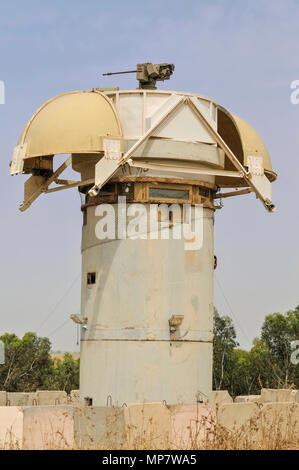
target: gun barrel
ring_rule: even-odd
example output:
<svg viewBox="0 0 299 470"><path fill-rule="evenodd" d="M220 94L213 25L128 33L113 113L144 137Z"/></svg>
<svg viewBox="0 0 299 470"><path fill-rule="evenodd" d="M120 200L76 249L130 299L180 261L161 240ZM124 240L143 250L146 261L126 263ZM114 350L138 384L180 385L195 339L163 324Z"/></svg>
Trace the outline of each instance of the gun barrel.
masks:
<svg viewBox="0 0 299 470"><path fill-rule="evenodd" d="M119 74L135 73L138 71L136 70L132 70L128 71L116 72L104 73L101 75L106 76L107 76Z"/></svg>

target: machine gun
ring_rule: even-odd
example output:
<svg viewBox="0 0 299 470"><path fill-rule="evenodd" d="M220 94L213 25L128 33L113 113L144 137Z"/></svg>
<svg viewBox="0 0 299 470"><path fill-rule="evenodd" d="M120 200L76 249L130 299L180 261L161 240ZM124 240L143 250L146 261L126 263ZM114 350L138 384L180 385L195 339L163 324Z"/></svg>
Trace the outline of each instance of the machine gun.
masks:
<svg viewBox="0 0 299 470"><path fill-rule="evenodd" d="M156 89L156 81L160 81L169 80L174 71L174 64L161 63L163 64L142 63L144 64L137 64L137 70L124 71L120 72L116 72L104 73L103 76L107 76L119 74L136 73L136 77L139 82L139 89Z"/></svg>

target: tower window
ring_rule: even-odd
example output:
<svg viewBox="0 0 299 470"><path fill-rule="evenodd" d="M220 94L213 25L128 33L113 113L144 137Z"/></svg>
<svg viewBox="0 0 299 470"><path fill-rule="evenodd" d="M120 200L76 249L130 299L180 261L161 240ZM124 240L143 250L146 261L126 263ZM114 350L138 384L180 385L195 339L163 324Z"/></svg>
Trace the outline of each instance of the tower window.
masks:
<svg viewBox="0 0 299 470"><path fill-rule="evenodd" d="M120 183L118 187L118 194L121 196L126 196L127 200L133 200L134 198L134 184L130 183L132 182L129 182L125 183Z"/></svg>
<svg viewBox="0 0 299 470"><path fill-rule="evenodd" d="M115 192L115 184L111 183L107 183L102 187L100 191L100 195L110 194L114 194Z"/></svg>
<svg viewBox="0 0 299 470"><path fill-rule="evenodd" d="M94 272L89 272L91 273L87 273L87 285L92 285L96 283L96 273Z"/></svg>
<svg viewBox="0 0 299 470"><path fill-rule="evenodd" d="M87 397L84 398L84 402L86 406L92 406L93 404L93 400L92 398L87 396Z"/></svg>
<svg viewBox="0 0 299 470"><path fill-rule="evenodd" d="M199 187L198 190L199 195L203 196L204 197L210 197L211 193L211 190L208 188L203 187Z"/></svg>
<svg viewBox="0 0 299 470"><path fill-rule="evenodd" d="M175 199L188 200L189 198L189 190L175 189L165 188L157 187L159 188L150 187L149 192L149 196L150 198L169 199Z"/></svg>

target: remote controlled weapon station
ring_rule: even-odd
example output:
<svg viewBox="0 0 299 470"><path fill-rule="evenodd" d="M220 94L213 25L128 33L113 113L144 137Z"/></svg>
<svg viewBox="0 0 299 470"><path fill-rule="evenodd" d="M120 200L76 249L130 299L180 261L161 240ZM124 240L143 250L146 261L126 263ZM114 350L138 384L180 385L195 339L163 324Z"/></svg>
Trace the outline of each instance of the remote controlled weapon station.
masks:
<svg viewBox="0 0 299 470"><path fill-rule="evenodd" d="M212 389L213 293L214 250L213 245L214 215L221 198L235 197L253 192L269 213L275 210L271 197L271 184L276 178L267 149L259 136L251 126L210 99L184 92L155 90L156 81L170 78L175 66L169 64L146 64L137 65L138 90L99 89L64 93L43 104L27 123L13 154L11 174L28 174L21 211L27 210L40 195L77 187L82 196L83 229L82 238L82 286L80 314L73 314L71 319L81 326L80 398L87 403L100 406L137 402L191 403L208 400ZM62 173L69 165L79 175L73 180L63 179ZM177 237L188 225L196 228L191 233L197 242L185 236ZM57 154L69 154L62 164L56 164ZM108 236L99 233L105 227Z"/></svg>
<svg viewBox="0 0 299 470"><path fill-rule="evenodd" d="M174 71L174 64L159 64L145 63L143 64L137 64L137 70L117 72L104 73L103 76L119 75L120 74L136 73L136 78L139 82L139 89L156 89L156 81L160 81L169 80Z"/></svg>

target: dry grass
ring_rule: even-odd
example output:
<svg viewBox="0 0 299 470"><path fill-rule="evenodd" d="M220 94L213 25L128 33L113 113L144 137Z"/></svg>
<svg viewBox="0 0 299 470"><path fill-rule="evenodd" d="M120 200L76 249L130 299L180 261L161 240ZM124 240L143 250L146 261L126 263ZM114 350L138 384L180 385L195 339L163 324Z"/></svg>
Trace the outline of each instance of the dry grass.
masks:
<svg viewBox="0 0 299 470"><path fill-rule="evenodd" d="M0 450L20 450L21 448L21 443L20 443L18 438L17 437L14 433L12 427L11 427L9 428L8 428L3 442L0 442Z"/></svg>
<svg viewBox="0 0 299 470"><path fill-rule="evenodd" d="M203 439L200 437L202 430L206 425L205 418L197 422L195 428L190 427L189 442L188 448L192 450L287 450L291 449L295 450L299 449L299 438L295 424L287 429L285 433L283 429L282 418L278 417L273 421L264 426L257 420L253 419L243 426L238 429L230 430L216 423L209 421L209 430L205 435Z"/></svg>

